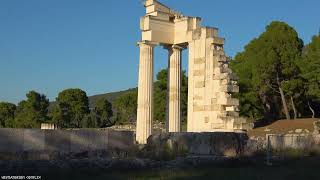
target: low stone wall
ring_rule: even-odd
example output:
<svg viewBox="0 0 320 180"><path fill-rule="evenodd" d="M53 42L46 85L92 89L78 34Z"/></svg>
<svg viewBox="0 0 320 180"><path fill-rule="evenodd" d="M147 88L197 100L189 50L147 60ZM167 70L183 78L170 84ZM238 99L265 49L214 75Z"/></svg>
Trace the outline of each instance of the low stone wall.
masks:
<svg viewBox="0 0 320 180"><path fill-rule="evenodd" d="M275 150L298 149L312 149L316 148L320 149L320 135L297 135L293 134L281 135L269 135L269 142L263 138L250 138L244 133L224 132L202 133L188 133L184 132L178 133L161 133L153 135L148 138L148 144L143 146L135 146L135 134L131 131L117 131L109 129L90 129L68 130L51 130L29 129L0 129L0 159L65 159L69 159L116 157L132 157L153 158L161 160L169 159L173 159L180 156L221 156L234 157L244 154L253 155L257 152L267 152L268 144L269 143L269 149Z"/></svg>
<svg viewBox="0 0 320 180"><path fill-rule="evenodd" d="M61 156L68 157L68 155L81 155L81 153L86 154L94 152L107 156L119 154L128 151L134 145L134 133L129 131L118 131L103 129L90 129L68 130L51 130L29 129L0 129L0 155L5 156L10 154L18 158L23 158L23 156L28 156L27 158L37 159L48 158L52 156Z"/></svg>
<svg viewBox="0 0 320 180"><path fill-rule="evenodd" d="M244 150L248 137L245 133L223 132L211 132L206 133L164 133L153 135L148 138L148 143L144 150L148 153L159 158L170 155L174 156L185 155L204 155L227 156L236 156L241 154Z"/></svg>
<svg viewBox="0 0 320 180"><path fill-rule="evenodd" d="M280 135L276 134L267 134L266 139L267 139L266 143L270 146L268 147L275 150L292 149L311 149L317 147L319 147L320 149L320 135L310 135L290 134Z"/></svg>
<svg viewBox="0 0 320 180"><path fill-rule="evenodd" d="M311 151L315 150L320 152L320 135L300 134L267 134L265 138L259 137L250 137L246 144L245 152L248 154L253 154L258 152L277 151L283 151L284 153L288 150L300 150Z"/></svg>

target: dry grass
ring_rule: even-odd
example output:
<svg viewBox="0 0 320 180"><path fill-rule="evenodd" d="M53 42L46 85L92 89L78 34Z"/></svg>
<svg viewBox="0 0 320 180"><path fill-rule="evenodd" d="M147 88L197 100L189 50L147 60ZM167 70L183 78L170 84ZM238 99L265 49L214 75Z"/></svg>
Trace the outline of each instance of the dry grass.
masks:
<svg viewBox="0 0 320 180"><path fill-rule="evenodd" d="M289 131L293 131L293 132L297 129L302 129L305 133L305 130L308 130L310 134L311 133L314 131L314 127L313 122L319 120L317 119L313 119L309 118L311 119L305 119L285 120L279 120L272 123L266 126L256 128L248 132L248 134L251 138L252 136L259 137L265 137L267 133L268 134L285 134L291 132ZM266 130L270 130L271 131L266 131Z"/></svg>

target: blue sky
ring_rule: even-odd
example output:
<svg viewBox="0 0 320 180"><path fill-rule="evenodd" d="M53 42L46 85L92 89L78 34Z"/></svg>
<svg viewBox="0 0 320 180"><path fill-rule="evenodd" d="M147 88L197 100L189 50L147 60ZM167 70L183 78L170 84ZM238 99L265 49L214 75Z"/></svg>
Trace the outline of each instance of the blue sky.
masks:
<svg viewBox="0 0 320 180"><path fill-rule="evenodd" d="M88 95L98 94L126 89L137 86L138 73L139 51L135 44L140 40L139 19L144 13L144 8L141 0L9 0L0 0L0 101L7 101L16 103L25 98L25 94L31 89L46 94L50 100L54 100L60 91L67 88L80 88L86 91ZM316 0L241 0L159 0L178 11L182 12L186 15L202 17L204 25L218 27L221 36L226 38L225 50L230 57L243 50L244 45L264 31L265 26L273 20L285 21L295 28L305 43L310 42L312 36L318 33L320 25L319 11L320 1ZM161 47L157 47L155 53L155 73L167 66L167 53ZM187 51L183 51L183 68L187 69Z"/></svg>

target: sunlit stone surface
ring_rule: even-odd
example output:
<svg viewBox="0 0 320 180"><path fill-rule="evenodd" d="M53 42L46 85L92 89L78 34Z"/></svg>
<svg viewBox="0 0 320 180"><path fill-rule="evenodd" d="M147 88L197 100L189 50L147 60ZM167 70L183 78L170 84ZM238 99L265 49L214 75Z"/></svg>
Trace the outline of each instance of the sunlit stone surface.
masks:
<svg viewBox="0 0 320 180"><path fill-rule="evenodd" d="M218 132L216 131L228 132L241 131L246 128L246 120L239 117L239 100L232 97L232 93L237 93L239 89L236 76L234 75L229 67L229 60L225 54L223 49L224 39L218 36L218 28L206 27L201 26L201 18L186 16L169 8L155 0L145 0L146 15L141 18L140 24L140 28L142 32L142 40L139 44L140 48L139 81L138 94L137 127L136 138L137 142L144 145L152 132L153 108L152 92L153 74L153 49L155 45L159 45L163 46L167 49L169 54L168 59L168 90L167 131L172 132L180 132L180 116L181 67L181 51L187 47L189 52L188 69L188 120L187 129L188 132Z"/></svg>

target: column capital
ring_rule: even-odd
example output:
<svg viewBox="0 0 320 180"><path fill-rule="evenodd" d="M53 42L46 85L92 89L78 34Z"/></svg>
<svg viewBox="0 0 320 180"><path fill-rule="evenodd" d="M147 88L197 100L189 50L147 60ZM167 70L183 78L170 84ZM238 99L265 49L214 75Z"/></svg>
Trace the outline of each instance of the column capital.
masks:
<svg viewBox="0 0 320 180"><path fill-rule="evenodd" d="M181 50L185 49L185 47L178 45L174 44L173 46L172 44L172 49Z"/></svg>
<svg viewBox="0 0 320 180"><path fill-rule="evenodd" d="M143 40L144 41L141 41L137 42L137 46L146 45L153 46L153 47L158 45L160 44L156 42Z"/></svg>
<svg viewBox="0 0 320 180"><path fill-rule="evenodd" d="M187 47L175 44L171 45L163 45L163 48L169 50L169 51L174 50L183 50L187 48Z"/></svg>

